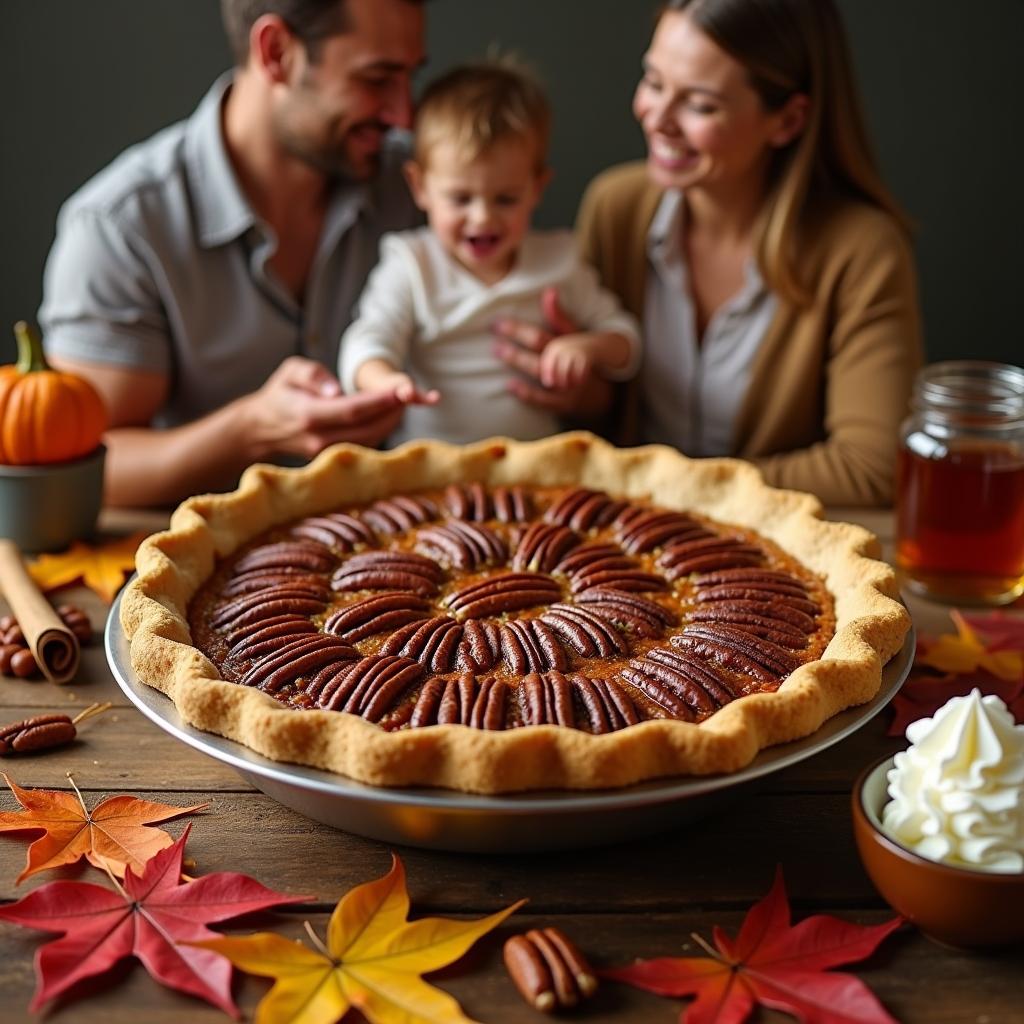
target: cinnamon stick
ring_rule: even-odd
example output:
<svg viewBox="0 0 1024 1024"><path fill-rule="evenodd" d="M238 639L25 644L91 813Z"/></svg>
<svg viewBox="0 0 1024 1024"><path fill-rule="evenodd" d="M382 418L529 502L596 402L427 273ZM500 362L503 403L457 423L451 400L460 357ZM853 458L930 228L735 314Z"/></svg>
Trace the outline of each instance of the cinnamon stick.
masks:
<svg viewBox="0 0 1024 1024"><path fill-rule="evenodd" d="M27 571L17 546L9 540L0 538L0 588L9 605L12 614L18 622L41 670L47 679L55 683L65 683L73 678L79 665L80 653L78 640L41 593Z"/></svg>

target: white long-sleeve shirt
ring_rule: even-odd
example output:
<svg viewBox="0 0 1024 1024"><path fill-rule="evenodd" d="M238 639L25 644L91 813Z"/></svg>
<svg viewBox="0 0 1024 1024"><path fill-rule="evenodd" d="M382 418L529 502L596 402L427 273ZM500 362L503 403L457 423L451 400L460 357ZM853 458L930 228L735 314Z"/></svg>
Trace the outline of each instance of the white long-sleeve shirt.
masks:
<svg viewBox="0 0 1024 1024"><path fill-rule="evenodd" d="M435 406L409 406L391 444L418 438L433 438L462 444L496 435L531 441L558 431L558 419L550 412L524 404L507 390L507 381L513 372L493 354L495 320L507 317L542 324L541 295L548 286L557 288L562 309L584 331L610 331L629 337L633 350L627 367L613 376L625 380L636 374L640 356L639 332L634 318L622 310L614 296L600 285L595 271L580 260L572 234L566 231L528 233L510 272L495 285L484 284L449 257L429 227L386 235L382 240L380 261L370 276L359 303L358 317L343 335L339 355L339 376L346 391L354 392L357 368L377 357L410 374L421 390L438 389L442 400Z"/></svg>

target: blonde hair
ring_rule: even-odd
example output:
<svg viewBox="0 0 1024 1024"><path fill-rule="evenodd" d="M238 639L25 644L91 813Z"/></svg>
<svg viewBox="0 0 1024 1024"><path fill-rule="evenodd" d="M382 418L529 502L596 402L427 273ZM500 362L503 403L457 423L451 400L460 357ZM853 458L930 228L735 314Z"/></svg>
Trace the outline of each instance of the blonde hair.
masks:
<svg viewBox="0 0 1024 1024"><path fill-rule="evenodd" d="M505 139L522 139L535 141L537 170L543 170L546 160L551 124L551 109L543 89L530 70L516 58L506 55L456 67L428 85L419 103L415 119L415 159L422 166L426 166L431 148L441 141L453 143L467 160L472 161Z"/></svg>
<svg viewBox="0 0 1024 1024"><path fill-rule="evenodd" d="M762 274L770 287L790 302L805 305L810 299L806 282L799 280L796 264L800 232L817 201L838 195L859 199L887 212L909 235L911 223L884 184L868 136L845 33L833 0L669 0L662 11L686 11L694 24L747 69L751 83L768 109L779 110L793 94L804 93L809 98L809 111L802 133L775 156L762 218L757 255Z"/></svg>

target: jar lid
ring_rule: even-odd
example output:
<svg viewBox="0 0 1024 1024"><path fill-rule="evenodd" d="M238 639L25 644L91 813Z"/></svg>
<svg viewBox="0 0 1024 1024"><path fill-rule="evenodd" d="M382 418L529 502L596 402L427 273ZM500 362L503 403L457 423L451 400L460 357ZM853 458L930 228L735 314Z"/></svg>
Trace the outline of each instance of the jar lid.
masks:
<svg viewBox="0 0 1024 1024"><path fill-rule="evenodd" d="M970 360L940 362L926 366L919 371L915 384L914 405L933 413L972 417L993 422L1011 422L1024 419L1024 369L1009 364Z"/></svg>

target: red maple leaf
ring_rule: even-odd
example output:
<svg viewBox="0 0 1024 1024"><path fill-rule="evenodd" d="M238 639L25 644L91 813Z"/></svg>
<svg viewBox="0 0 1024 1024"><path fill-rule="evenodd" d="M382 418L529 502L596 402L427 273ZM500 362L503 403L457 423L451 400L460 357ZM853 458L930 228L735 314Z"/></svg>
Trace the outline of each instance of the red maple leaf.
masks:
<svg viewBox="0 0 1024 1024"><path fill-rule="evenodd" d="M983 695L993 694L1000 697L1008 706L1018 723L1024 722L1024 679L1013 681L1002 680L982 670L970 673L949 673L942 676L919 671L910 676L892 702L894 717L888 730L889 736L903 736L910 724L919 719L932 716L953 697L967 696L973 689L979 689Z"/></svg>
<svg viewBox="0 0 1024 1024"><path fill-rule="evenodd" d="M37 989L29 1008L33 1012L80 980L103 973L124 957L135 955L154 979L165 986L198 996L237 1018L240 1014L230 995L231 964L225 957L207 950L177 943L219 937L204 925L277 905L296 902L308 898L274 892L242 873L220 872L179 884L184 846L189 832L187 828L179 840L147 861L140 877L128 867L121 892L90 883L59 881L43 885L18 902L0 908L0 918L24 926L62 934L39 948L35 961Z"/></svg>
<svg viewBox="0 0 1024 1024"><path fill-rule="evenodd" d="M887 936L902 924L902 917L874 927L858 926L827 915L811 916L792 927L781 867L768 895L750 909L734 941L716 926L713 931L715 948L693 936L711 955L705 958L658 958L600 972L604 976L665 996L697 996L696 1000L682 1011L680 1024L741 1024L757 1004L788 1013L809 1024L896 1024L872 993L857 977L826 969L868 957Z"/></svg>
<svg viewBox="0 0 1024 1024"><path fill-rule="evenodd" d="M993 653L1004 650L1024 651L1024 617L1008 615L1003 611L987 612L970 612L960 611L958 615L977 633L982 634L987 649Z"/></svg>

